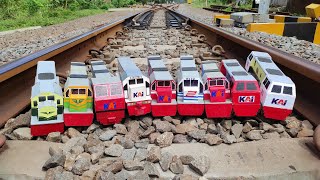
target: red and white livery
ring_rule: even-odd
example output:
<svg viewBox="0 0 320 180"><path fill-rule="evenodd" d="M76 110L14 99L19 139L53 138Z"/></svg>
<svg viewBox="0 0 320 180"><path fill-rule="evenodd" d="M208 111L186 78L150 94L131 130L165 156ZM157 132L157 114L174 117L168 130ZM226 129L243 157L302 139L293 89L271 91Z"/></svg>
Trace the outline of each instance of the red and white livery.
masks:
<svg viewBox="0 0 320 180"><path fill-rule="evenodd" d="M201 65L202 73L202 79L204 83L204 99L206 116L209 118L230 118L232 113L232 104L230 94L230 84L226 77L221 73L216 63L212 62L207 62L209 63L204 63Z"/></svg>
<svg viewBox="0 0 320 180"><path fill-rule="evenodd" d="M152 115L156 117L161 116L175 116L176 114L177 109L176 92L176 84L173 78L162 60L160 56L149 56L148 59L148 71L150 79L151 85L151 95L152 101L151 105L152 111Z"/></svg>
<svg viewBox="0 0 320 180"><path fill-rule="evenodd" d="M143 74L140 70L130 58L131 57L119 57L118 60L118 65L120 76L122 82L125 100L126 103L129 116L137 116L144 115L151 112L151 106L150 85L150 81L148 77Z"/></svg>
<svg viewBox="0 0 320 180"><path fill-rule="evenodd" d="M104 61L92 61L91 64L91 68L92 76L91 80L94 94L94 107L97 121L102 124L105 125L120 123L125 116L125 100L123 91L122 82L120 79L119 75L115 75L109 72L106 66Z"/></svg>
<svg viewBox="0 0 320 180"><path fill-rule="evenodd" d="M188 56L181 56L180 59L180 68L178 72L178 78L177 82L178 86L178 94L177 98L178 108L178 113L182 116L200 116L202 115L204 111L203 88L203 83L199 73L196 68L195 61L192 56L186 55Z"/></svg>
<svg viewBox="0 0 320 180"><path fill-rule="evenodd" d="M257 81L252 75L248 74L245 70L239 63L236 59L232 59L228 60L222 60L220 67L221 72L225 75L231 84L231 97L233 105L233 111L236 116L243 117L252 117L257 115L259 111L260 107L260 89Z"/></svg>

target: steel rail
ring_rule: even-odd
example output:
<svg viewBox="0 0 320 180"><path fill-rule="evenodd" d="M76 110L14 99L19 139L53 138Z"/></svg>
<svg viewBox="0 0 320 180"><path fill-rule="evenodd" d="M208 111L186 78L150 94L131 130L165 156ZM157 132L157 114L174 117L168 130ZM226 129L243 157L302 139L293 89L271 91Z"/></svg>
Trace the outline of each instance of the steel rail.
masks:
<svg viewBox="0 0 320 180"><path fill-rule="evenodd" d="M10 118L15 116L28 106L30 102L31 88L34 82L37 61L52 60L56 62L56 68L58 73L62 74L66 74L70 66L70 61L85 61L87 58L89 49L99 48L105 45L109 37L114 37L117 31L121 31L124 26L127 25L132 18L141 13L139 12L125 17L115 22L105 24L97 28L85 33L41 50L4 65L0 67L0 97L1 101L0 108L0 127ZM142 13L148 11L148 10L142 11Z"/></svg>
<svg viewBox="0 0 320 180"><path fill-rule="evenodd" d="M209 44L214 45L218 44L223 46L227 53L227 58L236 58L244 63L248 55L252 51L261 51L269 53L275 61L285 73L288 76L294 81L297 87L297 96L294 108L299 113L310 120L314 124L320 124L320 97L318 94L320 91L320 65L280 50L249 39L232 33L217 27L212 26L196 20L190 17L181 14L175 11L172 11L179 15L189 19L189 24L201 33L206 35Z"/></svg>

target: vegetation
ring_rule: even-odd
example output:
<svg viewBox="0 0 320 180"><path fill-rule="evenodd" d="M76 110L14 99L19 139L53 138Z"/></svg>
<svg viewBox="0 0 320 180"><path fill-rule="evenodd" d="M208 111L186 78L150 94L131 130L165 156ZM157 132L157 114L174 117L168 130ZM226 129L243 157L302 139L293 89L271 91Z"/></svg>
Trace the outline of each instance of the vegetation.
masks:
<svg viewBox="0 0 320 180"><path fill-rule="evenodd" d="M82 17L106 12L109 8L114 7L125 7L132 4L136 3L135 0L112 0L107 3L106 0L0 0L0 31L19 28L33 26L45 26L55 24Z"/></svg>
<svg viewBox="0 0 320 180"><path fill-rule="evenodd" d="M201 7L206 7L206 2L209 8L210 5L235 5L237 0L207 0L207 3L206 0L192 0L192 4L194 7L203 8ZM246 0L244 4L240 4L239 7L244 8L251 8L252 2L252 0ZM228 10L227 8L226 10Z"/></svg>

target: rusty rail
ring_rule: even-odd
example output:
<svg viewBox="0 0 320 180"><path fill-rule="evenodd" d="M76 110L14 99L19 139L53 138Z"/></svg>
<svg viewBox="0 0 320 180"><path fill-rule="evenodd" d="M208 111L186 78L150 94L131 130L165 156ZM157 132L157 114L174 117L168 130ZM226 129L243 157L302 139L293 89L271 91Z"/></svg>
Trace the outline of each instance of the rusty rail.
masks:
<svg viewBox="0 0 320 180"><path fill-rule="evenodd" d="M224 30L220 28L211 26L179 13L175 12L181 16L189 19L189 23L193 28L197 29L199 33L206 35L208 43L212 46L217 44L221 45L225 49L227 58L235 58L244 63L248 55L252 51L263 51L269 53L273 59L285 73L288 76L294 81L297 87L297 96L294 108L299 113L315 124L320 124L320 97L318 94L320 91L320 65L313 63L309 61L277 49L232 33Z"/></svg>

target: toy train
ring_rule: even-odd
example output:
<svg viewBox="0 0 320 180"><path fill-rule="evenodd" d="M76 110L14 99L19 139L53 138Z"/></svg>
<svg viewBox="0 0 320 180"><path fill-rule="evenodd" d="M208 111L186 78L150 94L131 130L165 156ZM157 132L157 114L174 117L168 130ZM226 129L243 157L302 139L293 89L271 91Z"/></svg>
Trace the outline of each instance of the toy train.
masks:
<svg viewBox="0 0 320 180"><path fill-rule="evenodd" d="M201 73L198 72L193 56L180 56L180 67L178 71L177 81L174 80L160 56L148 56L148 73L143 73L129 57L118 57L118 74L110 73L103 61L93 61L89 68L83 63L75 62L71 63L70 73L65 85L63 95L55 75L54 62L39 62L35 86L32 90L32 112L43 112L41 117L38 113L33 113L31 125L32 134L36 136L47 134L54 131L63 131L63 123L67 126L88 126L93 123L94 115L99 123L106 125L120 123L125 116L126 110L129 116L139 116L151 113L153 117L170 116L175 116L177 113L182 116L200 116L204 114L209 118L229 118L233 115L239 117L252 117L258 114L262 104L262 114L267 118L278 120L284 120L292 111L295 99L295 85L275 64L269 54L253 51L247 58L245 69L234 59L223 60L218 65L214 62L206 62L201 65ZM36 89L39 85L47 87L55 86L56 89L42 88L43 92ZM38 77L49 77L40 73L51 73L49 80ZM51 111L57 112L49 116ZM47 98L43 97L45 93ZM51 106L45 108L42 106Z"/></svg>

